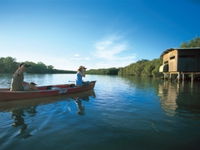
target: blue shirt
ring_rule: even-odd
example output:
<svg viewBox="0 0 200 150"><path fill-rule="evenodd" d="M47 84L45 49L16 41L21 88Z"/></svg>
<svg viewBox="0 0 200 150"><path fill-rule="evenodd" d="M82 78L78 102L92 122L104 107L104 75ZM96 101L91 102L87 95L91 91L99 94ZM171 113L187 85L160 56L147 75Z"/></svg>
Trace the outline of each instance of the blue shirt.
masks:
<svg viewBox="0 0 200 150"><path fill-rule="evenodd" d="M75 85L76 84L78 86L82 86L83 84L82 75L79 71L76 75Z"/></svg>

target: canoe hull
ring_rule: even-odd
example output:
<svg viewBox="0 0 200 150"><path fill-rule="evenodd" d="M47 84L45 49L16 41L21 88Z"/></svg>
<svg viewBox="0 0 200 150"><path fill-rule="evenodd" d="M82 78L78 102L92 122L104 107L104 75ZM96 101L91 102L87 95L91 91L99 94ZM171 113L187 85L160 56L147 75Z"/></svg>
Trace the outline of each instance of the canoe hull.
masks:
<svg viewBox="0 0 200 150"><path fill-rule="evenodd" d="M0 89L0 101L16 100L23 99L28 99L37 98L48 97L61 95L65 95L70 94L77 93L93 89L96 81L92 81L88 84L83 86L77 87L71 84L57 85L45 86L37 87L40 89L36 91L9 91L9 89ZM48 89L48 87L55 87L58 89Z"/></svg>

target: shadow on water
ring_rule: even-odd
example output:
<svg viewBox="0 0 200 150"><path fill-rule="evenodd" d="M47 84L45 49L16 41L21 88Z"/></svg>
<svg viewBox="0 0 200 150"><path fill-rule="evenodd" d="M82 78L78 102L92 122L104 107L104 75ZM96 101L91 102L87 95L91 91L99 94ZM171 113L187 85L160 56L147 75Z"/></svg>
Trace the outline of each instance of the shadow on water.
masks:
<svg viewBox="0 0 200 150"><path fill-rule="evenodd" d="M19 129L17 136L23 138L27 138L32 136L28 129L28 122L27 124L25 119L27 115L29 117L27 118L34 117L37 113L37 106L50 104L62 101L74 101L75 105L77 109L77 114L80 115L84 115L85 113L85 108L82 103L82 101L86 101L89 102L91 96L92 97L96 98L94 90L91 90L89 91L76 94L72 94L67 96L62 96L52 97L37 99L17 100L16 101L0 102L0 112L9 112L11 113L11 117L13 121L12 126L15 128Z"/></svg>

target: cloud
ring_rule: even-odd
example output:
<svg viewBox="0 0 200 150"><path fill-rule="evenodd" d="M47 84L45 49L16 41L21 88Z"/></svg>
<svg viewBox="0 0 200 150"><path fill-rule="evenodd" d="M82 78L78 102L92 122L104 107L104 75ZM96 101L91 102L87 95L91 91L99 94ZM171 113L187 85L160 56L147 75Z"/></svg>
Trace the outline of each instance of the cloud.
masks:
<svg viewBox="0 0 200 150"><path fill-rule="evenodd" d="M75 57L79 57L81 55L77 54L74 54Z"/></svg>
<svg viewBox="0 0 200 150"><path fill-rule="evenodd" d="M82 56L79 54L75 54L74 57L69 58L70 61L75 61L73 62L78 61L76 62L85 61L89 61L90 59L90 57L86 56Z"/></svg>
<svg viewBox="0 0 200 150"><path fill-rule="evenodd" d="M116 36L111 36L113 37L110 37L106 39L100 41L95 44L96 54L95 52L96 57L97 57L110 60L113 59L111 60L118 58L118 56L117 55L126 50L127 50L127 43L125 42L120 41L120 37Z"/></svg>
<svg viewBox="0 0 200 150"><path fill-rule="evenodd" d="M85 57L84 60L89 61L90 59L90 57Z"/></svg>
<svg viewBox="0 0 200 150"><path fill-rule="evenodd" d="M94 55L98 60L95 68L100 67L106 67L104 68L113 67L118 67L127 65L135 61L136 61L136 54L133 53L129 48L128 42L123 39L123 37L114 35L103 39L95 43L95 53Z"/></svg>

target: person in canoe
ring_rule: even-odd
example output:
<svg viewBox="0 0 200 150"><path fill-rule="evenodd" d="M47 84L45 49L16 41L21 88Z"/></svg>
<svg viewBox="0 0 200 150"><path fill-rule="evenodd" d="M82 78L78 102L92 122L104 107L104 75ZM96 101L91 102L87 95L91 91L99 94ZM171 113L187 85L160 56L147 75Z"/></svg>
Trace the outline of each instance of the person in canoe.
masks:
<svg viewBox="0 0 200 150"><path fill-rule="evenodd" d="M23 91L26 89L23 87L29 86L29 83L25 82L24 81L24 75L23 73L25 72L27 67L30 67L30 65L23 63L21 63L16 71L13 75L11 82L11 86L10 91Z"/></svg>
<svg viewBox="0 0 200 150"><path fill-rule="evenodd" d="M87 84L87 82L84 82L82 78L85 77L85 73L87 68L83 67L85 66L80 66L78 69L76 76L75 83L76 86L81 86L85 84Z"/></svg>

